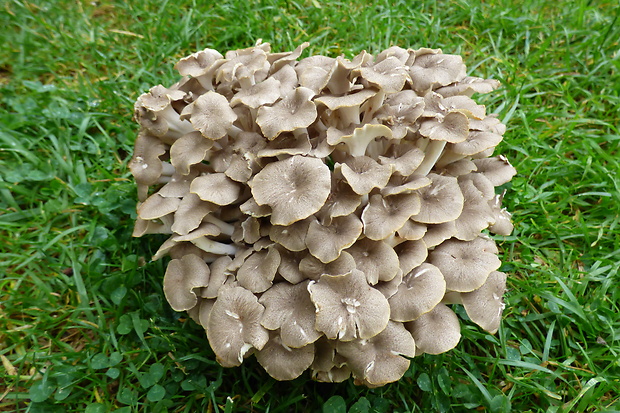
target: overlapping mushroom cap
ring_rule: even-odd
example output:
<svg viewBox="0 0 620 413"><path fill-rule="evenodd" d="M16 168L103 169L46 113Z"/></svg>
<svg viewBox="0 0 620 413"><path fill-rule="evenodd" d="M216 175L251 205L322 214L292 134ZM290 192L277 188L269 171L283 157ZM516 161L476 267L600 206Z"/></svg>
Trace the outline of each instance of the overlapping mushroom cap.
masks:
<svg viewBox="0 0 620 413"><path fill-rule="evenodd" d="M222 53L207 48L183 59L175 66L184 78L168 88L158 85L137 99L134 116L141 126L129 167L137 182L139 203L134 236L152 233L170 234L154 257L172 256L163 280L165 296L174 310L185 311L205 328L208 341L222 366L237 366L252 354L273 378L290 381L309 369L316 380L338 382L353 376L356 383L374 388L399 379L409 367L409 358L421 353L438 354L452 349L460 339L460 321L450 305L463 305L471 321L493 334L500 325L507 276L499 271L498 248L489 234L508 235L513 230L509 213L501 207L503 187L516 172L504 156L491 157L506 128L470 96L498 88L498 81L468 77L461 57L426 48L416 50L391 47L374 57L364 51L352 59L317 56L300 58L307 42L291 52L271 53L269 44L259 41L254 47Z"/></svg>

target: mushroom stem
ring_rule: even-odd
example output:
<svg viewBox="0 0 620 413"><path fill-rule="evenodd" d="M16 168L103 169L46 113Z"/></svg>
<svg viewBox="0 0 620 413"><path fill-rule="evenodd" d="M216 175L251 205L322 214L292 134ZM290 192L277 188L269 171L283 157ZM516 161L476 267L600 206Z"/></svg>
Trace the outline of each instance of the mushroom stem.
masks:
<svg viewBox="0 0 620 413"><path fill-rule="evenodd" d="M206 252L208 252L220 255L232 255L236 254L237 250L236 246L230 244L226 244L214 241L206 237L202 237L191 241L194 245Z"/></svg>
<svg viewBox="0 0 620 413"><path fill-rule="evenodd" d="M162 162L162 176L166 176L171 177L176 171L175 167L171 164L168 162Z"/></svg>
<svg viewBox="0 0 620 413"><path fill-rule="evenodd" d="M216 225L221 231L221 233L230 236L232 236L234 230L234 226L231 224L227 223L216 217L211 214L207 214L209 215L205 216L204 221L209 222Z"/></svg>
<svg viewBox="0 0 620 413"><path fill-rule="evenodd" d="M434 166L436 162L440 157L447 142L445 141L438 141L432 140L425 149L425 157L423 161L414 173L418 175L426 176Z"/></svg>
<svg viewBox="0 0 620 413"><path fill-rule="evenodd" d="M165 134L174 138L178 138L195 130L192 125L189 121L180 119L180 116L174 109L171 105L167 105L165 109L155 112L156 116L164 120L168 123L168 132Z"/></svg>

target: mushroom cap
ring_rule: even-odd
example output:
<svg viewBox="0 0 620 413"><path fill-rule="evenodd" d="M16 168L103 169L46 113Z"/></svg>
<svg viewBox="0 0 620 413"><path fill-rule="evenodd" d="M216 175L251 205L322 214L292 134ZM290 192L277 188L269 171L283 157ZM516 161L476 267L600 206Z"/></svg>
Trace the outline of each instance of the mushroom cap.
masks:
<svg viewBox="0 0 620 413"><path fill-rule="evenodd" d="M393 56L390 56L379 62L372 65L363 66L354 72L359 72L360 76L374 86L378 87L386 93L390 94L398 92L402 89L406 81L410 79L407 70L408 68L397 58Z"/></svg>
<svg viewBox="0 0 620 413"><path fill-rule="evenodd" d="M481 173L489 179L494 186L500 186L510 181L516 174L516 170L504 156L500 155L492 158L476 159L473 161L477 168L477 172Z"/></svg>
<svg viewBox="0 0 620 413"><path fill-rule="evenodd" d="M310 253L324 263L328 263L337 259L343 250L353 245L361 234L363 226L361 221L355 214L346 216L338 217L332 219L329 225L322 225L316 220L310 222L306 236L305 242Z"/></svg>
<svg viewBox="0 0 620 413"><path fill-rule="evenodd" d="M503 299L503 295L506 289L506 274L494 270L488 277L484 284L479 288L470 292L461 293L461 299L464 307L470 319L485 330L494 335L499 328L501 320L501 315L505 306Z"/></svg>
<svg viewBox="0 0 620 413"><path fill-rule="evenodd" d="M432 140L441 141L445 141L451 143L457 143L466 141L470 133L469 130L469 122L466 115L457 111L447 113L446 115L432 118L423 121L420 125L419 133L424 136Z"/></svg>
<svg viewBox="0 0 620 413"><path fill-rule="evenodd" d="M195 178L190 185L190 192L199 196L203 201L207 201L221 206L231 204L238 200L241 192L241 188L239 184L231 179L223 173L212 173L210 174L202 175Z"/></svg>
<svg viewBox="0 0 620 413"><path fill-rule="evenodd" d="M399 380L409 368L410 361L404 357L415 357L415 343L412 336L401 323L389 321L385 329L377 335L370 338L346 342L338 341L337 346L337 352L346 358L347 364L351 369L353 376L371 387L378 387Z"/></svg>
<svg viewBox="0 0 620 413"><path fill-rule="evenodd" d="M307 248L306 243L306 239L309 227L315 220L312 216L301 221L297 221L289 225L272 225L268 234L271 240L281 245L288 250L296 252L305 250Z"/></svg>
<svg viewBox="0 0 620 413"><path fill-rule="evenodd" d="M383 196L376 194L371 196L368 204L364 209L361 216L364 227L364 234L369 238L373 240L380 240L385 239L402 227L408 221L411 216L419 213L421 207L420 196L416 193L407 193L388 196Z"/></svg>
<svg viewBox="0 0 620 413"><path fill-rule="evenodd" d="M496 270L500 267L501 263L497 255L498 250L493 241L480 236L470 241L462 241L454 239L450 239L437 246L429 255L429 262L438 267L446 280L446 289L459 292L467 292L475 290L479 288L483 285L490 273Z"/></svg>
<svg viewBox="0 0 620 413"><path fill-rule="evenodd" d="M278 250L274 248L268 248L265 250L254 252L248 257L245 260L237 272L237 278L239 285L255 293L260 293L265 291L271 287L278 268L280 264L280 256Z"/></svg>
<svg viewBox="0 0 620 413"><path fill-rule="evenodd" d="M455 220L460 215L463 208L464 199L458 183L457 178L430 173L427 177L431 179L431 185L423 187L416 191L420 196L421 205L419 213L411 217L413 221L430 224L437 224Z"/></svg>
<svg viewBox="0 0 620 413"><path fill-rule="evenodd" d="M165 273L163 283L163 289L165 297L175 311L183 311L188 310L196 306L198 299L196 292L197 289L208 286L210 271L208 266L199 256L192 254L188 254L179 259L174 259L170 261Z"/></svg>
<svg viewBox="0 0 620 413"><path fill-rule="evenodd" d="M209 91L204 94L199 96L195 101L185 107L181 114L181 119L185 119L189 118L189 120L195 129L201 132L204 137L213 140L217 140L223 138L231 128L234 121L237 120L237 116L230 106L227 98L219 93L213 91Z"/></svg>
<svg viewBox="0 0 620 413"><path fill-rule="evenodd" d="M322 275L318 282L312 281L307 286L316 309L316 321L315 328L326 335L330 339L338 339L342 341L349 341L359 338L363 339L372 337L384 330L389 320L389 305L386 298L380 292L368 285L364 272L354 269L351 273L339 276Z"/></svg>
<svg viewBox="0 0 620 413"><path fill-rule="evenodd" d="M430 89L439 86L446 86L464 79L466 76L466 68L460 56L452 55L442 54L440 50L427 49L423 48L415 51L415 59L410 68L409 75L411 76L413 89L420 93L425 93Z"/></svg>
<svg viewBox="0 0 620 413"><path fill-rule="evenodd" d="M402 283L395 294L389 298L392 320L404 322L414 320L433 309L443 299L446 289L446 283L443 275L438 268L431 264L424 263L405 275Z"/></svg>
<svg viewBox="0 0 620 413"><path fill-rule="evenodd" d="M417 348L420 352L430 354L440 354L448 351L454 348L458 343L461 337L459 320L455 313L446 305L439 303L431 311L424 314L415 320L404 324L405 328L412 334Z"/></svg>
<svg viewBox="0 0 620 413"><path fill-rule="evenodd" d="M399 258L400 269L402 270L403 274L408 274L415 268L423 264L428 255L428 250L426 244L421 240L407 240L393 247Z"/></svg>
<svg viewBox="0 0 620 413"><path fill-rule="evenodd" d="M174 215L174 222L171 228L174 232L180 235L185 235L199 227L205 217L216 210L216 205L211 203L202 201L197 194L188 193L182 198Z"/></svg>
<svg viewBox="0 0 620 413"><path fill-rule="evenodd" d="M284 343L277 331L271 331L269 339L263 348L255 353L256 358L261 366L265 369L270 376L277 380L292 380L300 376L313 362L315 355L315 350L313 342L301 348L291 348Z"/></svg>
<svg viewBox="0 0 620 413"><path fill-rule="evenodd" d="M329 196L331 188L331 173L327 165L320 159L296 155L286 159L267 164L261 171L257 173L249 183L253 197L258 205L268 205L272 208L271 223L275 225L288 225L306 218L320 210Z"/></svg>
<svg viewBox="0 0 620 413"><path fill-rule="evenodd" d="M381 165L372 158L365 156L358 156L346 160L341 166L341 172L344 178L351 187L357 194L362 195L368 194L375 187L380 188L384 187L388 182L392 173L392 169L390 165Z"/></svg>
<svg viewBox="0 0 620 413"><path fill-rule="evenodd" d="M399 263L398 256L392 247L384 241L375 241L368 238L359 239L353 246L345 250L352 255L355 260L357 268L362 269L367 278L369 284L374 285L380 281L389 281L399 272Z"/></svg>
<svg viewBox="0 0 620 413"><path fill-rule="evenodd" d="M249 291L241 287L228 287L221 290L218 297L212 307L207 320L207 337L219 363L225 367L233 367L241 364L245 355L253 348L262 349L269 340L269 333L260 323L265 308L259 303L257 297Z"/></svg>
<svg viewBox="0 0 620 413"><path fill-rule="evenodd" d="M291 348L300 348L316 341L322 334L315 330L315 323L316 319L315 308L308 291L308 281L293 285L286 282L277 283L262 294L259 301L265 308L261 324L269 330L279 330L282 344Z"/></svg>
<svg viewBox="0 0 620 413"><path fill-rule="evenodd" d="M170 148L170 161L177 171L183 175L189 175L191 165L197 164L203 161L206 157L208 152L213 146L213 141L206 139L200 132L196 131L185 135L175 141Z"/></svg>
<svg viewBox="0 0 620 413"><path fill-rule="evenodd" d="M293 131L300 128L306 128L314 122L317 116L317 109L312 99L315 94L312 90L304 87L299 87L281 100L277 102L272 106L261 106L258 110L256 121L260 128L264 136L271 140L278 136L280 133Z"/></svg>
<svg viewBox="0 0 620 413"><path fill-rule="evenodd" d="M175 212L178 208L181 202L181 200L177 198L166 198L157 193L155 193L149 197L137 208L138 216L145 220L153 220Z"/></svg>
<svg viewBox="0 0 620 413"><path fill-rule="evenodd" d="M334 276L345 275L357 267L354 259L350 254L345 251L342 251L337 259L327 263L323 262L309 254L299 261L298 266L299 271L307 278L313 280L318 280L321 275L330 275Z"/></svg>

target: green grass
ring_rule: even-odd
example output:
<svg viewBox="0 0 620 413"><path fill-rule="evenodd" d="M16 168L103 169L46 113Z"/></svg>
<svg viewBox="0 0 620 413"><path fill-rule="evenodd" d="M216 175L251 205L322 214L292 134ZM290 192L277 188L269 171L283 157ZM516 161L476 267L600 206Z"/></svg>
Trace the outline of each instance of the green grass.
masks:
<svg viewBox="0 0 620 413"><path fill-rule="evenodd" d="M496 412L591 412L620 410L620 160L620 7L612 1L397 1L339 2L267 0L259 1L221 0L208 7L189 0L159 2L6 0L0 4L0 337L0 412L157 412L240 411L413 412L474 410ZM200 327L170 309L160 289L165 263L147 261L161 241L158 236L131 239L136 190L126 167L138 127L132 120L132 106L137 96L156 84L172 84L177 78L173 66L178 58L208 46L222 51L251 46L259 38L271 43L275 51L291 50L306 39L312 43L306 54L353 55L364 48L373 54L391 45L442 48L445 52L464 55L470 74L500 79L504 88L480 99L509 126L500 148L520 172L510 184L504 204L514 213L515 233L499 242L509 282L503 326L493 337L466 322L458 348L443 355L417 357L402 381L372 391L347 382L335 385L312 382L306 374L291 382L274 382L251 358L237 369L223 369L217 364Z"/></svg>

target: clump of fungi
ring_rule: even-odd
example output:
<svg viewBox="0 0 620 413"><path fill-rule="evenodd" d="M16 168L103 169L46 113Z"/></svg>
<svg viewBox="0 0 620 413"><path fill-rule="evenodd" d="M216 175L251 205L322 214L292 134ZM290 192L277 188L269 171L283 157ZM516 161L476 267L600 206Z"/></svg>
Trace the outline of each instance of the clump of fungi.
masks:
<svg viewBox="0 0 620 413"><path fill-rule="evenodd" d="M507 236L512 230L509 213L501 207L502 195L496 188L508 182L516 172L504 156L491 156L506 127L470 97L475 93L487 93L498 87L498 81L467 76L461 57L426 48L415 50L391 47L374 56L363 51L352 59L315 56L299 59L307 43L288 53L271 53L269 44L259 42L253 47L221 54L209 48L182 59L175 66L183 78L171 87L155 86L136 100L135 117L141 126L130 167L137 183L139 200L135 237L150 233L170 234L154 257L171 256L163 281L164 294L174 311L185 311L205 328L208 340L221 366L238 366L252 353L271 376L278 380L292 380L309 368L315 380L340 383L352 375L356 383L374 387L398 380L409 367L409 358L423 353L438 354L454 348L460 340L460 321L449 305L462 304L470 320L492 334L500 325L507 276L499 270L498 248L488 232Z"/></svg>

